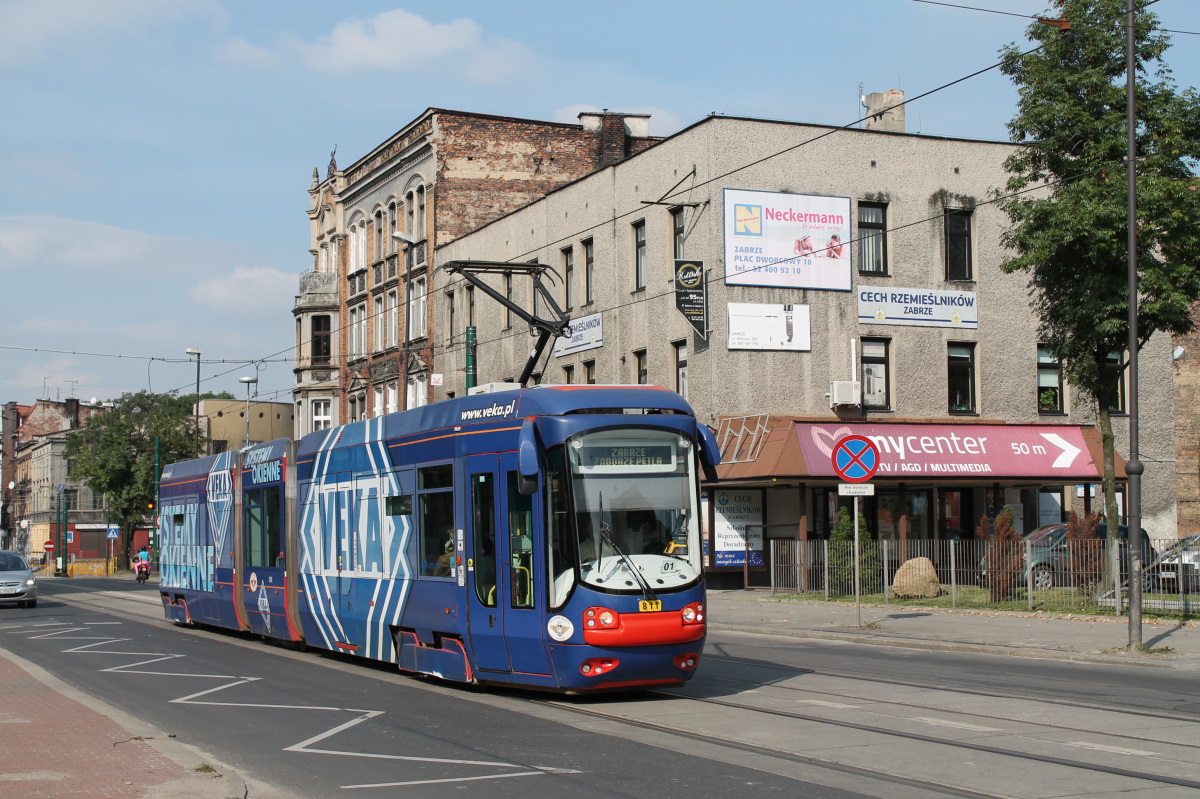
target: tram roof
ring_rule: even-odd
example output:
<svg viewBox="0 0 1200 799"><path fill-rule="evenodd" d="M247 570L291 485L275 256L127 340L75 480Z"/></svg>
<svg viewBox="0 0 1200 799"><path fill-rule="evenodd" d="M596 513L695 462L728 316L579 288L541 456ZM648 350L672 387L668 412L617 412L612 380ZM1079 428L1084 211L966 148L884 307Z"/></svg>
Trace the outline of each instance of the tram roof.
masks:
<svg viewBox="0 0 1200 799"><path fill-rule="evenodd" d="M618 413L648 411L694 416L692 409L680 395L662 387L646 385L590 385L544 385L512 390L477 394L450 399L368 420L350 423L333 430L341 444L383 439L466 424L519 419L534 416L556 416L580 413ZM331 431L323 430L306 435L299 448L301 454L322 450L328 448Z"/></svg>

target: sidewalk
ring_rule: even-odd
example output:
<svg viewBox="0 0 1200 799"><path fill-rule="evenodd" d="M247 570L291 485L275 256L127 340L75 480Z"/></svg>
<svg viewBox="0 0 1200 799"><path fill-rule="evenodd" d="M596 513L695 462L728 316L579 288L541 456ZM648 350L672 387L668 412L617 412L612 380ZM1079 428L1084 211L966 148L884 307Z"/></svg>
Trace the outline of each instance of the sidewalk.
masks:
<svg viewBox="0 0 1200 799"><path fill-rule="evenodd" d="M1142 627L1142 643L1149 651L1128 652L1129 626L1127 617L939 609L898 605L864 605L861 610L862 626L858 627L854 602L836 603L772 597L766 590L709 590L709 630L741 631L793 637L850 641L866 644L1111 663L1146 665L1200 671L1200 622L1144 620Z"/></svg>
<svg viewBox="0 0 1200 799"><path fill-rule="evenodd" d="M39 667L0 648L0 788L5 799L130 799L242 799L248 790L242 779L199 751L102 702L67 685Z"/></svg>

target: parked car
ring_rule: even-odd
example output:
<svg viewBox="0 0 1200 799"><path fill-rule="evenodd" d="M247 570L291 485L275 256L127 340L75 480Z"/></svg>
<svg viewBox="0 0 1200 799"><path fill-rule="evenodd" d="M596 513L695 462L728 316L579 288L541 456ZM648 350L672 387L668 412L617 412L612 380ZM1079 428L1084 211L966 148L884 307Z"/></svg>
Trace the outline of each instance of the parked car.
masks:
<svg viewBox="0 0 1200 799"><path fill-rule="evenodd" d="M1035 590L1044 590L1072 584L1069 561L1069 551L1066 522L1039 527L1023 537L1018 545L1020 549L1022 561L1017 579L1018 584L1023 585L1027 582L1026 568L1032 569L1032 582ZM1126 542L1128 538L1128 526L1120 525L1118 529L1118 538L1121 543L1122 556L1120 561L1123 576L1127 571ZM1094 540L1105 541L1108 533L1106 524L1100 523L1094 531ZM988 564L986 555L980 564L981 579L985 584L988 577ZM1143 574L1143 588L1148 590L1153 581L1149 572ZM1024 545L1028 541L1030 545L1030 564L1024 564ZM1143 543L1148 540L1143 528Z"/></svg>
<svg viewBox="0 0 1200 799"><path fill-rule="evenodd" d="M1200 534L1194 534L1178 540L1165 548L1147 564L1146 572L1162 591L1173 593L1190 593L1200 591Z"/></svg>
<svg viewBox="0 0 1200 799"><path fill-rule="evenodd" d="M14 602L20 607L31 608L37 606L37 578L22 554L14 551L0 551L0 603Z"/></svg>

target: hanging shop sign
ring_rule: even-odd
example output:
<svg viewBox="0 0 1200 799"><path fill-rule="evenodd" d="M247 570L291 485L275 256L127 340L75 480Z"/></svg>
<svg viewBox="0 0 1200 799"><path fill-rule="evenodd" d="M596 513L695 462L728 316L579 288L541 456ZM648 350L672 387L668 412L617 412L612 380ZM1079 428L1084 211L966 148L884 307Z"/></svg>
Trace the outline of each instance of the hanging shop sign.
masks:
<svg viewBox="0 0 1200 799"><path fill-rule="evenodd" d="M705 273L702 261L686 260L675 260L675 278L674 283L676 308L693 327L698 337L707 340L707 306Z"/></svg>

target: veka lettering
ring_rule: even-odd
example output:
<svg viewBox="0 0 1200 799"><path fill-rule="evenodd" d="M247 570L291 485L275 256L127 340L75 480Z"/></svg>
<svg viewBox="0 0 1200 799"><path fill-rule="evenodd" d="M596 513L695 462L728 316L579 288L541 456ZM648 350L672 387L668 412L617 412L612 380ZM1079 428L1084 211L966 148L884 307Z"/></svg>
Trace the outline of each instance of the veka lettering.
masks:
<svg viewBox="0 0 1200 799"><path fill-rule="evenodd" d="M475 409L465 410L460 413L460 421L466 421L509 416L515 412L516 401L515 400L505 405L495 403L488 407Z"/></svg>

